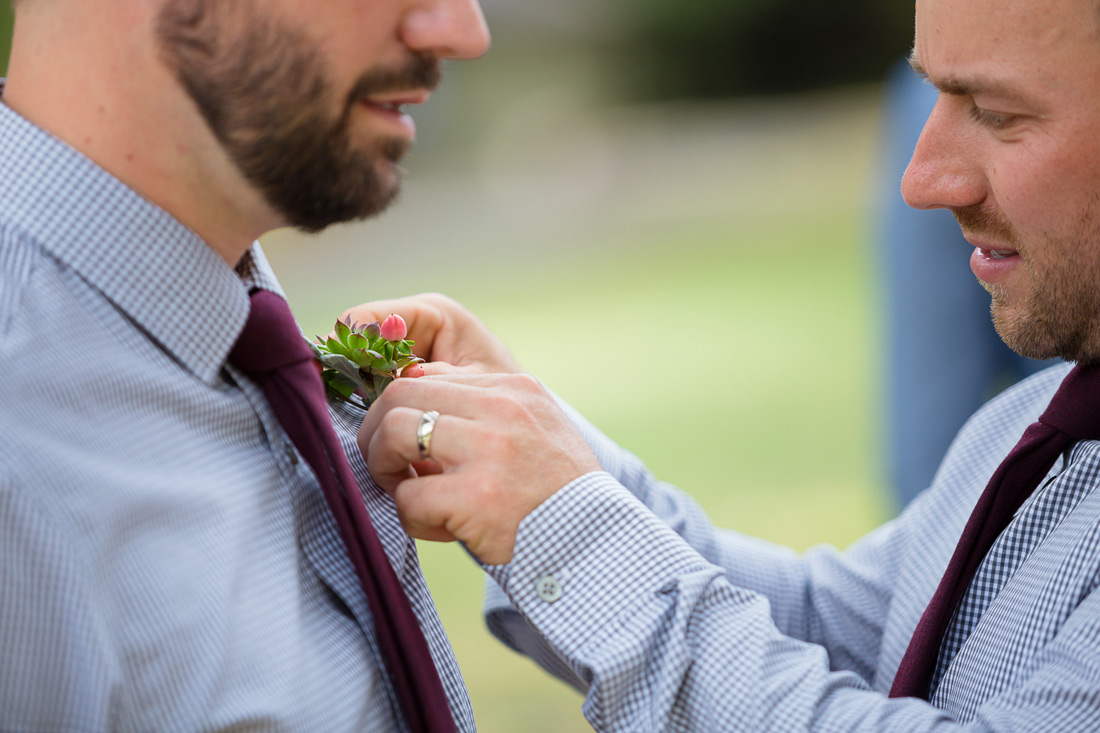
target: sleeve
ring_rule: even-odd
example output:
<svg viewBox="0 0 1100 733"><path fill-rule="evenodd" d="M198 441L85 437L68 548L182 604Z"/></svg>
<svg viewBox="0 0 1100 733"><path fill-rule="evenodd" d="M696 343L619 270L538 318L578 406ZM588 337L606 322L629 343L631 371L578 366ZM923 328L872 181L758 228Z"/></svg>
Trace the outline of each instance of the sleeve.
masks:
<svg viewBox="0 0 1100 733"><path fill-rule="evenodd" d="M118 662L111 656L105 624L94 612L93 578L70 540L26 490L13 485L0 474L0 673L0 729L7 731L105 731L119 727L112 699L118 696Z"/></svg>
<svg viewBox="0 0 1100 733"><path fill-rule="evenodd" d="M731 583L723 571L694 550L608 474L590 473L567 486L533 512L520 527L513 562L487 568L529 625L545 638L547 647L588 686L583 711L592 725L600 731L829 731L1094 730L1100 719L1096 705L1100 614L1086 601L1062 630L1040 668L1022 686L986 702L968 728L922 699L892 699L871 690L860 674L832 668L825 647L784 634L776 625L766 596Z"/></svg>
<svg viewBox="0 0 1100 733"><path fill-rule="evenodd" d="M866 536L843 553L830 546L818 546L801 555L790 549L713 526L700 506L691 497L672 486L657 480L637 457L615 444L564 402L562 407L581 431L606 472L710 564L719 568L728 584L755 592L767 599L772 621L785 636L824 646L833 669L851 671L870 681L876 667L886 615L893 593L897 558L901 553L911 512ZM543 643L517 615L493 581L487 583L485 607L486 619L491 631L506 644L536 661L553 673L583 690L583 685L563 672Z"/></svg>

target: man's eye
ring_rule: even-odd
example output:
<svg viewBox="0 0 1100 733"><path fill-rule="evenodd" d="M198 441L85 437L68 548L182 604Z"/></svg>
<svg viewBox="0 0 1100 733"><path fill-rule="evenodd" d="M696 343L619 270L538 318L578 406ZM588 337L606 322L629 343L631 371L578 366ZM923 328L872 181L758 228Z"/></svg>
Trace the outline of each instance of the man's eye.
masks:
<svg viewBox="0 0 1100 733"><path fill-rule="evenodd" d="M1003 114L989 111L976 106L972 105L970 109L971 116L974 120L983 125L993 129L1002 129L1010 125L1015 119L1014 115Z"/></svg>

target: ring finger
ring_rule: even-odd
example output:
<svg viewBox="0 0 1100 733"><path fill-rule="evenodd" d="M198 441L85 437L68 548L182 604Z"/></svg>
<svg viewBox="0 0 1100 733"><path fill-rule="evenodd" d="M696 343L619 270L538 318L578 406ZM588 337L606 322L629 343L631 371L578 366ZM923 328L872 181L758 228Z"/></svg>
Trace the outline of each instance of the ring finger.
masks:
<svg viewBox="0 0 1100 733"><path fill-rule="evenodd" d="M360 436L360 446L364 453L370 473L376 482L385 489L392 492L400 481L409 477L408 469L411 465L422 461L418 438L418 431L425 411L407 407L395 407L386 413L364 446L362 441L365 436ZM430 458L444 469L455 463L470 421L450 415L440 415L431 433Z"/></svg>

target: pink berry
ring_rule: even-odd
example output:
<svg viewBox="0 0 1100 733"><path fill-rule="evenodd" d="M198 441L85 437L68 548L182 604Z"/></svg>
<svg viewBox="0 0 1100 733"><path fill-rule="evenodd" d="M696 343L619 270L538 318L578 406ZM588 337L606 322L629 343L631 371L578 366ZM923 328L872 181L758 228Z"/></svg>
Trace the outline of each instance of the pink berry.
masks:
<svg viewBox="0 0 1100 733"><path fill-rule="evenodd" d="M385 339L392 342L403 340L407 334L407 326L403 318L399 315L395 314L391 314L381 323L380 332L381 336Z"/></svg>

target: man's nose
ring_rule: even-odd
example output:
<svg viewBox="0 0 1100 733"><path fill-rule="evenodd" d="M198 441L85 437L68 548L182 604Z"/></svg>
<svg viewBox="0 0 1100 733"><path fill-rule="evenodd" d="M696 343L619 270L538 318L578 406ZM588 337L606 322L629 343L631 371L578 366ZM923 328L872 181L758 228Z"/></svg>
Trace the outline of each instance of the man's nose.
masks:
<svg viewBox="0 0 1100 733"><path fill-rule="evenodd" d="M902 195L908 205L917 209L958 208L980 203L985 196L984 176L981 171L978 147L971 135L971 122L961 100L941 93L940 98L926 123L902 180Z"/></svg>
<svg viewBox="0 0 1100 733"><path fill-rule="evenodd" d="M490 34L478 0L414 0L402 21L401 32L402 41L412 50L434 55L438 58L472 59L487 53L490 43Z"/></svg>

